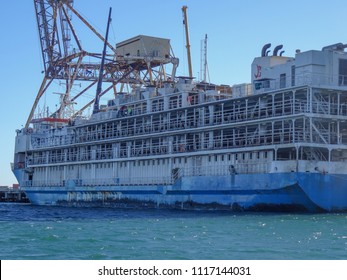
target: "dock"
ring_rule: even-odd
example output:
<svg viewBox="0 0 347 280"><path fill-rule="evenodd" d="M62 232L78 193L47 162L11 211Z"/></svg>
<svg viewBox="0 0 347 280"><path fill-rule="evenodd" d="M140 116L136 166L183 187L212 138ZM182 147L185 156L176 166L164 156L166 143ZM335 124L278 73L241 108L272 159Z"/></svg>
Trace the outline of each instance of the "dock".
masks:
<svg viewBox="0 0 347 280"><path fill-rule="evenodd" d="M6 202L7 203L30 203L29 199L28 199L23 191L17 188L1 187L0 188L0 203Z"/></svg>

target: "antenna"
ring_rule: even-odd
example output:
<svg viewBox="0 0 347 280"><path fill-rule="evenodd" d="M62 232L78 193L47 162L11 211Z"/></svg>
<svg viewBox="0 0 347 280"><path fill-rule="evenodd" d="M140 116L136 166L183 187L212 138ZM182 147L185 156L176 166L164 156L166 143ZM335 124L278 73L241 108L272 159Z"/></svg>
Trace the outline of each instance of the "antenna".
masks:
<svg viewBox="0 0 347 280"><path fill-rule="evenodd" d="M205 78L203 79L205 83L206 82L207 68L207 34L205 34L204 47L204 73L203 71L204 75L203 77Z"/></svg>
<svg viewBox="0 0 347 280"><path fill-rule="evenodd" d="M206 33L205 36L204 40L201 41L201 71L200 69L201 74L201 78L202 82L207 82L207 75L209 80L209 77L210 79L208 71L207 54L207 41L208 37Z"/></svg>

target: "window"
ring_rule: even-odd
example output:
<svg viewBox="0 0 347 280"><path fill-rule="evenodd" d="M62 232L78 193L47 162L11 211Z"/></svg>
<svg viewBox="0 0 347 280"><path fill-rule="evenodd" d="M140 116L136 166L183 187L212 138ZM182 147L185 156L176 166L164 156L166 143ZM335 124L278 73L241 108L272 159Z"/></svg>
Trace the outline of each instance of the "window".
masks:
<svg viewBox="0 0 347 280"><path fill-rule="evenodd" d="M262 87L262 83L261 82L257 82L253 85L255 86L255 90L260 90Z"/></svg>
<svg viewBox="0 0 347 280"><path fill-rule="evenodd" d="M347 59L340 59L339 62L339 85L347 85Z"/></svg>
<svg viewBox="0 0 347 280"><path fill-rule="evenodd" d="M291 86L295 86L295 66L294 64L291 68Z"/></svg>
<svg viewBox="0 0 347 280"><path fill-rule="evenodd" d="M284 73L285 74L280 74L280 88L285 88L286 86L286 74Z"/></svg>
<svg viewBox="0 0 347 280"><path fill-rule="evenodd" d="M268 80L258 80L254 82L255 90L259 90L263 88L270 88L270 80L266 79Z"/></svg>

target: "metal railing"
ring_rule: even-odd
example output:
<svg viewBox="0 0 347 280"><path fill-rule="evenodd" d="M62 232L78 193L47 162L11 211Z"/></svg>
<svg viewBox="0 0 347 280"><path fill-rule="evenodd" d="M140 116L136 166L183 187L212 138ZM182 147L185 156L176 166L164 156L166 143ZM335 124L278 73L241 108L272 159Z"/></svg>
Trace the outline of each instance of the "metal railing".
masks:
<svg viewBox="0 0 347 280"><path fill-rule="evenodd" d="M24 187L63 187L70 186L79 187L108 186L135 186L142 185L146 186L169 185L173 184L174 180L171 176L159 176L157 177L138 177L116 178L104 178L82 179L56 180L41 180L25 181L23 184Z"/></svg>
<svg viewBox="0 0 347 280"><path fill-rule="evenodd" d="M68 186L81 187L110 186L149 186L172 185L179 179L183 177L200 176L222 176L238 174L247 174L266 173L270 171L271 162L267 161L249 162L244 162L240 162L232 164L216 165L210 165L198 166L183 168L175 168L170 176L142 177L121 177L103 178L81 179L53 180L41 180L25 181L23 184L24 187L64 187Z"/></svg>

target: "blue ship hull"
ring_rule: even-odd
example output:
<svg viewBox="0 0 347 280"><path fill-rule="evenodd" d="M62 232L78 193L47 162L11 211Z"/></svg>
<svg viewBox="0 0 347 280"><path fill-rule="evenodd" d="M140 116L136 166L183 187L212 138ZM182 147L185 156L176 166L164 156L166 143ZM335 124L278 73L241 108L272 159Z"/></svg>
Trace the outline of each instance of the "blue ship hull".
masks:
<svg viewBox="0 0 347 280"><path fill-rule="evenodd" d="M83 182L68 181L65 186L23 187L32 204L43 205L101 206L126 207L149 207L195 209L226 209L238 211L285 211L334 212L347 211L347 175L337 175L314 173L293 173L253 174L242 174L219 176L200 176L182 177L173 185L143 185L113 186L83 186Z"/></svg>

